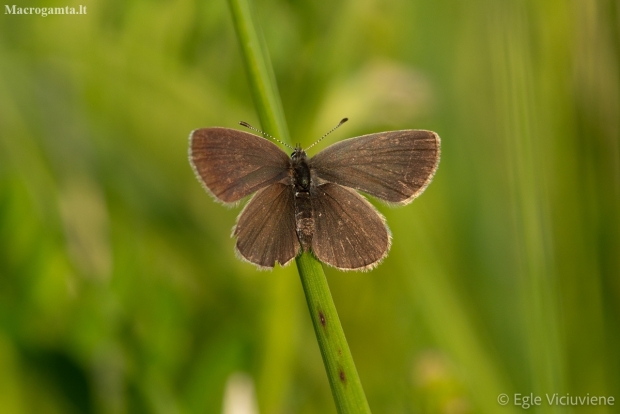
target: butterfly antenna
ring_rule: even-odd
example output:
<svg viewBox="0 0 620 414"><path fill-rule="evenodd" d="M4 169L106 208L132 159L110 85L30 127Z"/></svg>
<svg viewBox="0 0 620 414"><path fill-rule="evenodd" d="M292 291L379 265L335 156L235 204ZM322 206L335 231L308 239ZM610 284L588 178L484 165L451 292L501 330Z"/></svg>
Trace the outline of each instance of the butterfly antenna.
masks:
<svg viewBox="0 0 620 414"><path fill-rule="evenodd" d="M305 150L308 150L321 141L327 136L333 132L343 124L348 121L348 118L343 118L339 123L338 125L337 125L325 134L318 140Z"/></svg>
<svg viewBox="0 0 620 414"><path fill-rule="evenodd" d="M287 147L291 149L295 149L289 145L266 133L252 126L248 123L240 120L239 124L245 127L261 134L265 137L268 137Z"/></svg>

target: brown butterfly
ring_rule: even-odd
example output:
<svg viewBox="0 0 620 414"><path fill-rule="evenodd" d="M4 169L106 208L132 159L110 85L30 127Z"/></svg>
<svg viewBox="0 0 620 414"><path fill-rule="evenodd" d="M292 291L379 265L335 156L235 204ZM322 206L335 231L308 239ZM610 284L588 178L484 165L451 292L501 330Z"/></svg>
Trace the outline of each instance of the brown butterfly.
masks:
<svg viewBox="0 0 620 414"><path fill-rule="evenodd" d="M322 262L342 270L366 270L375 267L386 256L391 244L391 235L383 217L356 189L390 204L407 204L423 192L431 181L438 166L440 155L440 138L435 132L424 130L407 130L383 132L348 139L332 145L310 158L300 146L296 146L290 157L270 140L242 131L219 127L196 129L190 135L189 160L198 178L217 201L231 205L256 192L238 217L232 234L237 237L236 250L241 258L261 268L273 268L277 262L284 266L302 251L310 251Z"/></svg>

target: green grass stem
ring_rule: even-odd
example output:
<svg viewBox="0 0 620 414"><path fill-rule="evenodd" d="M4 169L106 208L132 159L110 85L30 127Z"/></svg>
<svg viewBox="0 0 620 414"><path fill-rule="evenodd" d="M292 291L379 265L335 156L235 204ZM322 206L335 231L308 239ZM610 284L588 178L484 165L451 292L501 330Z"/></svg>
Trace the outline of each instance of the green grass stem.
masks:
<svg viewBox="0 0 620 414"><path fill-rule="evenodd" d="M330 292L321 264L310 253L304 253L296 259L298 270L334 399L339 413L371 413ZM274 74L269 60L266 46L249 0L229 0L235 28L248 74L250 86L262 128L266 132L286 142L291 142L277 88Z"/></svg>

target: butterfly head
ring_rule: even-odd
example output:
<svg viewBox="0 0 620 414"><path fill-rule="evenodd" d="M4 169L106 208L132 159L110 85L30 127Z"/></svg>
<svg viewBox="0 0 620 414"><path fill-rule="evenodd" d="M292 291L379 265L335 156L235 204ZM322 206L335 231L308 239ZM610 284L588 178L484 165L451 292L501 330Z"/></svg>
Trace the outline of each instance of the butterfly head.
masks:
<svg viewBox="0 0 620 414"><path fill-rule="evenodd" d="M295 148L293 153L291 154L291 158L293 162L297 163L303 161L301 160L305 161L307 158L307 156L305 152L298 143Z"/></svg>

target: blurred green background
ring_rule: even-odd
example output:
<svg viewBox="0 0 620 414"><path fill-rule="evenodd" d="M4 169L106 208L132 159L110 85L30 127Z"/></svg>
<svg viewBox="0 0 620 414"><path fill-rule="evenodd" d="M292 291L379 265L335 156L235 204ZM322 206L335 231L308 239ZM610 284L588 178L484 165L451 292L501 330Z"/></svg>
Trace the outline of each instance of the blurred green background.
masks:
<svg viewBox="0 0 620 414"><path fill-rule="evenodd" d="M405 208L378 207L386 216L394 237L391 253L382 265L368 274L325 270L371 409L376 413L504 413L521 411L511 401L515 393L541 395L544 403L531 412L613 413L620 404L620 6L615 0L532 1L365 0L339 2L256 0L255 7L268 45L293 141L309 145L346 115L350 121L320 144L318 150L347 137L393 129L432 129L442 137L442 161L433 183L421 197ZM227 209L213 201L198 184L187 161L187 136L192 129L209 126L237 128L239 119L258 125L226 1L85 1L87 16L0 16L0 413L311 413L336 412L295 266L263 273L235 258L230 232L240 208ZM578 396L615 396L614 407L557 407L545 403L545 393ZM75 6L79 4L35 0L18 6ZM496 401L499 393L509 394L511 402L503 408Z"/></svg>

